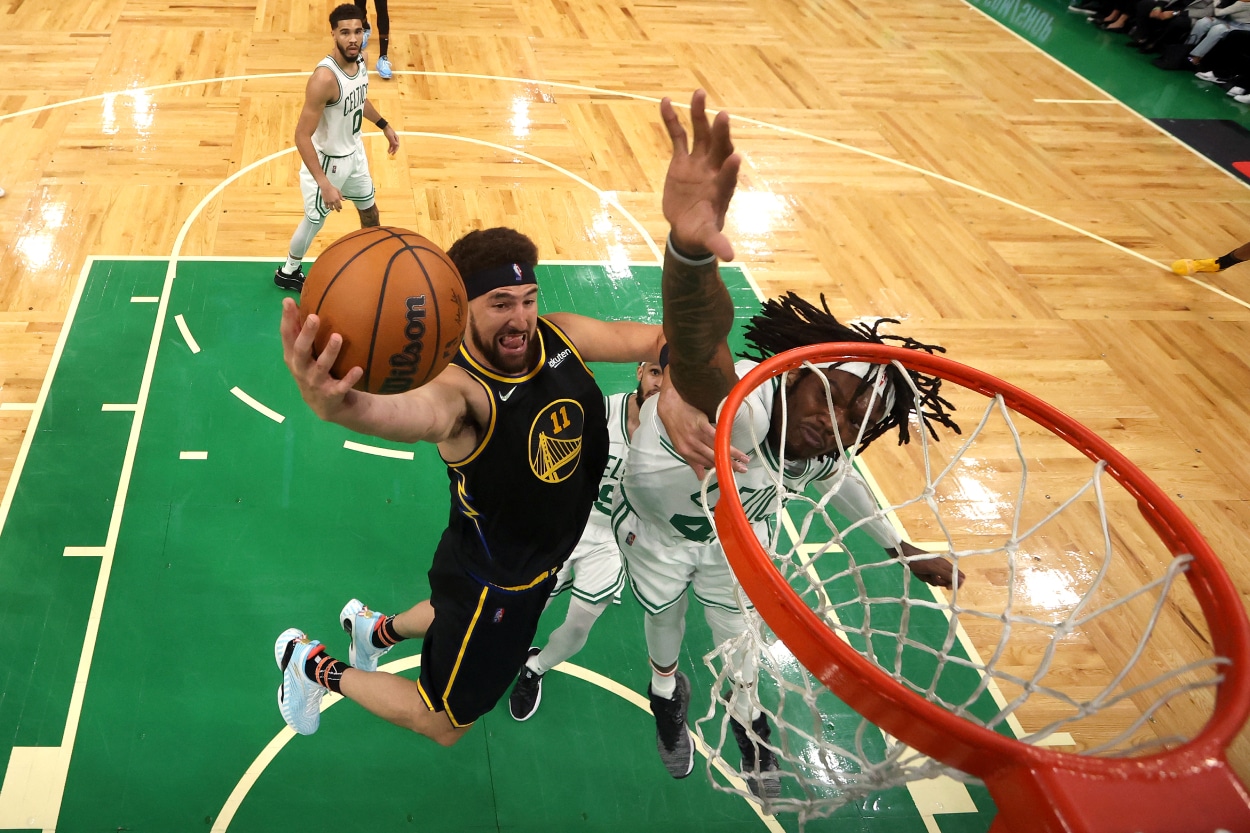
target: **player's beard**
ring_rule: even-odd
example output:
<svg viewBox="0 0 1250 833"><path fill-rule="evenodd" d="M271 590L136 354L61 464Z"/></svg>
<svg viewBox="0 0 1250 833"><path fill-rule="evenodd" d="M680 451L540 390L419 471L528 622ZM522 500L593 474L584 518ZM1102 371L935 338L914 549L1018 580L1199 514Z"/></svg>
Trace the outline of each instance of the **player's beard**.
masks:
<svg viewBox="0 0 1250 833"><path fill-rule="evenodd" d="M524 355L519 357L510 356L506 357L500 352L495 337L489 340L485 339L470 317L468 331L474 347L491 368L508 375L518 375L532 368L538 357L538 347L536 332L526 333L526 349ZM495 336L517 332L512 329L504 333L496 333Z"/></svg>
<svg viewBox="0 0 1250 833"><path fill-rule="evenodd" d="M343 60L343 62L349 64L357 60L359 56L359 50L358 48L356 56L349 56L345 48L336 44L336 48Z"/></svg>

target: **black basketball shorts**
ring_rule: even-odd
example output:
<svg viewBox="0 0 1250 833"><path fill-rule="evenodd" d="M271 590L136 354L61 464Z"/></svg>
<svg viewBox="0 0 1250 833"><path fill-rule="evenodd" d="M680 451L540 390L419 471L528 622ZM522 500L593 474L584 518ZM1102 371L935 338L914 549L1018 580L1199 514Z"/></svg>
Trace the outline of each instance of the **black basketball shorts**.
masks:
<svg viewBox="0 0 1250 833"><path fill-rule="evenodd" d="M526 658L549 595L556 579L555 573L524 591L507 591L472 576L440 547L429 573L434 620L424 639L419 687L427 706L433 711L445 711L455 727L466 727L491 710L507 693Z"/></svg>

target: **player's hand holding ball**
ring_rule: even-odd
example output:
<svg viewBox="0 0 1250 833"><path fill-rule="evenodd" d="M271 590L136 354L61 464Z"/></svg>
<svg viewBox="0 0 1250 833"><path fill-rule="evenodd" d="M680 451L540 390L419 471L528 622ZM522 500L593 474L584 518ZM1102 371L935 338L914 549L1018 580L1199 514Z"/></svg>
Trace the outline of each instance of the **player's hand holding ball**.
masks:
<svg viewBox="0 0 1250 833"><path fill-rule="evenodd" d="M438 375L458 352L468 317L467 297L460 275L441 248L414 232L390 227L369 227L337 240L321 254L307 276L298 308L292 299L285 300L281 331L286 362L306 401L319 417L333 421L337 411L350 407L356 390L381 394L401 393L419 387Z"/></svg>

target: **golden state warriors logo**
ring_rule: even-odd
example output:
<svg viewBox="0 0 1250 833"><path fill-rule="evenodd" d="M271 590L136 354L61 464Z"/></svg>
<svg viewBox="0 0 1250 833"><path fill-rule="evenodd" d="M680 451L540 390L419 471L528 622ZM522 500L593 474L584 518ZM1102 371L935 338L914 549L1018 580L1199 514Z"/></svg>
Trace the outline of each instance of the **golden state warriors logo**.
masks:
<svg viewBox="0 0 1250 833"><path fill-rule="evenodd" d="M539 412L531 427L529 438L529 458L532 471L539 480L548 483L558 483L568 478L576 470L581 454L584 420L584 413L581 404L571 399L562 399L551 402Z"/></svg>

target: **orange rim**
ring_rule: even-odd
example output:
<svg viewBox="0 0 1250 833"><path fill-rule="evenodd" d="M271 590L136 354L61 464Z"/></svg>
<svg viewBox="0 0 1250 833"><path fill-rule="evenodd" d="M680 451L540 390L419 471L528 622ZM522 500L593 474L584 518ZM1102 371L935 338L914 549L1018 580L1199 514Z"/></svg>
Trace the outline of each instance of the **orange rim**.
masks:
<svg viewBox="0 0 1250 833"><path fill-rule="evenodd" d="M1223 767L1225 751L1250 714L1250 625L1234 584L1201 534L1165 493L1131 462L1085 426L1031 394L987 374L942 357L886 345L855 343L830 343L794 349L771 357L754 368L733 388L722 407L715 443L716 471L720 482L733 482L730 454L733 419L748 393L770 379L807 362L860 361L887 363L895 359L905 366L958 384L991 397L1001 394L1007 406L1055 432L1093 461L1107 460L1107 472L1137 499L1140 510L1174 555L1189 553L1194 559L1185 574L1211 628L1214 653L1232 660L1218 685L1213 716L1195 738L1171 750L1148 756L1118 759L1084 756L1034 747L959 718L900 685L840 638L802 601L772 565L746 518L737 489L722 489L714 514L718 535L733 570L761 616L807 670L865 718L931 758L989 781L1006 770L1057 770L1130 781L1165 780L1180 769L1189 772Z"/></svg>

